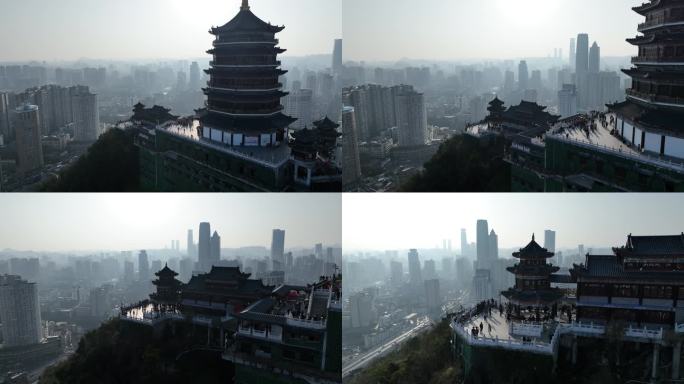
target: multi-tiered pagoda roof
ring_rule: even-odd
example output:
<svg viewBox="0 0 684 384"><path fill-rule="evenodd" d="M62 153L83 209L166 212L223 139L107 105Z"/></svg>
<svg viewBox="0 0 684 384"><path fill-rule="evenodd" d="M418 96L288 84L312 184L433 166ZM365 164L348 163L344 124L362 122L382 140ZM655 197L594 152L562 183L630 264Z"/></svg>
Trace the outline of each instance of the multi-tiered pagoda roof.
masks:
<svg viewBox="0 0 684 384"><path fill-rule="evenodd" d="M684 0L652 0L632 9L646 18L646 21L638 26L638 31L642 34L632 38L626 39L629 43L638 47L638 55L632 58L633 67L622 71L632 78L632 88L627 90L628 103L634 103L643 109L638 115L648 115L646 109L684 111L684 71L682 67L684 63ZM624 102L611 107L618 112L628 107ZM634 122L639 123L642 116L638 116Z"/></svg>
<svg viewBox="0 0 684 384"><path fill-rule="evenodd" d="M512 267L506 269L517 277L515 287L501 293L509 300L514 303L522 305L543 306L550 305L562 298L562 291L550 287L551 275L559 270L559 267L548 264L547 260L555 255L537 243L533 234L532 240L529 244L517 252L513 253L513 257L520 259L519 263Z"/></svg>
<svg viewBox="0 0 684 384"><path fill-rule="evenodd" d="M211 77L204 91L207 96L207 108L202 114L202 135L206 139L230 146L278 146L284 141L286 129L295 119L282 113L281 98L287 95L278 79L286 73L280 66L277 56L286 50L279 48L275 34L283 30L283 26L275 26L260 19L250 11L249 3L245 0L238 14L230 21L222 26L213 28L209 31L215 38L212 49L206 52L214 56L206 73Z"/></svg>

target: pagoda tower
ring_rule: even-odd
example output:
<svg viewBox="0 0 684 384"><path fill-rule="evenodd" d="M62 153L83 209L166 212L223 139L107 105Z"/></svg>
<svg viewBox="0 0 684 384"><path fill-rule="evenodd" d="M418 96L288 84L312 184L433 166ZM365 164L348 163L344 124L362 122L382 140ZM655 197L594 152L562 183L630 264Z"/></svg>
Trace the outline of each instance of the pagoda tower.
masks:
<svg viewBox="0 0 684 384"><path fill-rule="evenodd" d="M551 288L550 283L551 274L557 272L560 268L547 263L548 259L554 256L554 254L543 248L535 241L535 236L533 235L532 240L528 245L513 254L513 256L521 261L514 266L506 269L515 275L515 286L502 293L508 300L514 304L525 306L542 307L551 305L562 298L563 294L559 289Z"/></svg>
<svg viewBox="0 0 684 384"><path fill-rule="evenodd" d="M297 120L282 113L281 98L287 95L278 79L286 73L280 66L277 55L286 51L276 46L279 42L274 35L284 30L283 26L275 26L265 22L252 13L247 0L243 0L239 13L225 25L211 29L209 33L215 36L212 49L206 52L214 56L209 69L204 71L211 77L204 91L207 97L206 110L200 114L202 139L230 147L276 147L285 142L287 126Z"/></svg>
<svg viewBox="0 0 684 384"><path fill-rule="evenodd" d="M684 0L651 0L631 9L647 19L637 27L641 35L626 40L638 48L638 56L632 58L633 67L622 71L632 78L632 87L626 91L627 101L607 106L617 116L615 130L626 142L637 148L654 154L684 158L684 153L681 149L681 122L684 118Z"/></svg>
<svg viewBox="0 0 684 384"><path fill-rule="evenodd" d="M488 117L485 119L488 121L500 121L506 109L504 106L504 102L502 101L496 96L489 104L487 109L489 113Z"/></svg>
<svg viewBox="0 0 684 384"><path fill-rule="evenodd" d="M155 273L158 278L152 282L157 287L157 292L150 295L150 298L157 303L166 304L174 304L178 302L179 298L180 288L182 284L179 280L176 279L177 273L169 268L166 264L163 269Z"/></svg>

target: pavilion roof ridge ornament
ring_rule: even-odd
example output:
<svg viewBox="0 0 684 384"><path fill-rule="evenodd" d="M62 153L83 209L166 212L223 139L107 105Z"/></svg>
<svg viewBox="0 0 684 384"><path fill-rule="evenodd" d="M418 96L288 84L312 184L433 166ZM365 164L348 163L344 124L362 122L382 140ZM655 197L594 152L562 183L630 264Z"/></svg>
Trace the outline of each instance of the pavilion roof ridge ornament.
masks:
<svg viewBox="0 0 684 384"><path fill-rule="evenodd" d="M241 10L250 10L249 1L250 0L242 0L242 3Z"/></svg>

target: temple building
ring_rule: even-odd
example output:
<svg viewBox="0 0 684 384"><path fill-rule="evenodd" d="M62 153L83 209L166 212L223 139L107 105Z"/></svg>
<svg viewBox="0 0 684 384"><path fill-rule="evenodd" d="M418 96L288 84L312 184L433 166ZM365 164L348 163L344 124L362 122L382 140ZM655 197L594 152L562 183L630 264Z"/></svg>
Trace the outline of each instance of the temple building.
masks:
<svg viewBox="0 0 684 384"><path fill-rule="evenodd" d="M307 172L296 169L304 165L295 159L290 147L291 136L289 127L296 119L284 114L281 99L288 94L282 91L280 79L285 73L277 56L286 51L278 47L279 41L275 36L285 28L264 22L251 11L248 1L244 0L238 14L225 25L213 28L208 32L214 36L213 47L206 52L211 55L210 67L205 71L210 79L203 90L207 98L205 108L198 109L194 117L163 121L138 121L136 127L140 131L135 142L140 149L141 186L143 190L170 192L276 192L341 191L341 169L323 157L316 156L306 164ZM325 177L316 179L321 168L326 170ZM162 109L148 115L164 114ZM301 176L311 173L311 178ZM140 107L136 105L136 117Z"/></svg>
<svg viewBox="0 0 684 384"><path fill-rule="evenodd" d="M219 321L227 318L243 310L247 307L265 296L270 294L275 287L263 285L262 280L254 280L250 279L251 274L242 272L236 267L219 267L213 266L210 272L193 276L187 284L183 286L180 296L180 303L183 312Z"/></svg>
<svg viewBox="0 0 684 384"><path fill-rule="evenodd" d="M684 133L680 126L684 118L684 46L684 3L676 0L651 0L632 9L646 18L645 22L638 26L638 31L642 34L626 40L638 48L638 55L632 58L633 67L622 71L632 78L632 88L627 90L627 101L608 106L617 115L616 129L620 137L629 145L657 156L670 157L684 160Z"/></svg>
<svg viewBox="0 0 684 384"><path fill-rule="evenodd" d="M674 328L677 323L684 323L684 234L669 236L637 236L629 235L625 246L613 249L613 255L587 255L585 264L575 265L571 271L572 276L577 282L577 294L578 320L606 323L610 321L620 321L639 327L644 326Z"/></svg>
<svg viewBox="0 0 684 384"><path fill-rule="evenodd" d="M176 277L179 274L170 269L167 264L163 269L155 273L156 279L152 282L156 287L157 291L149 296L154 301L163 304L174 304L178 302L179 298L181 283Z"/></svg>
<svg viewBox="0 0 684 384"><path fill-rule="evenodd" d="M566 370L582 364L581 358L603 359L612 354L616 344L621 352L619 365L628 364L638 368L629 373L637 377L624 377L624 381L648 380L652 382L678 381L682 377L684 333L684 233L670 236L628 236L625 246L613 248L611 255L587 255L584 263L575 265L566 273L546 262L554 255L533 240L525 247L512 255L521 261L508 270L516 275L515 286L500 293L509 301L486 300L456 313L451 317L452 341L455 357L462 362L466 376L471 370L496 369L503 363L498 358L488 359L479 356L496 356L491 350L501 350L520 354L515 358L526 359L525 354L549 357L548 371L542 371L546 381L554 382ZM500 359L511 359L512 354L505 354ZM554 283L561 284L564 288L553 288Z"/></svg>
<svg viewBox="0 0 684 384"><path fill-rule="evenodd" d="M152 327L157 331L169 329L173 332L176 327L165 327L171 323L191 324L197 335L197 345L220 354L223 359L235 364L235 383L341 383L342 338L341 275L322 277L315 283L304 286L285 285L269 286L234 267L213 267L209 273L196 275L185 285L176 280L177 273L166 266L154 275L158 277L154 282L158 290L150 296L151 299L122 308L119 318L126 322Z"/></svg>
<svg viewBox="0 0 684 384"><path fill-rule="evenodd" d="M563 294L560 290L551 287L551 275L559 271L559 267L551 265L547 261L555 255L543 248L535 241L534 234L530 243L512 255L521 261L515 265L506 269L515 275L515 286L503 292L502 295L515 305L539 307L547 307L553 305L562 298Z"/></svg>
<svg viewBox="0 0 684 384"><path fill-rule="evenodd" d="M226 349L223 358L236 363L236 382L245 383L255 383L274 382L275 375L288 376L295 382L338 383L341 379L341 351L342 329L341 296L341 277L337 276L330 278L323 278L315 284L304 287L282 285L273 291L271 295L255 303L236 315L239 325L235 337L235 343Z"/></svg>

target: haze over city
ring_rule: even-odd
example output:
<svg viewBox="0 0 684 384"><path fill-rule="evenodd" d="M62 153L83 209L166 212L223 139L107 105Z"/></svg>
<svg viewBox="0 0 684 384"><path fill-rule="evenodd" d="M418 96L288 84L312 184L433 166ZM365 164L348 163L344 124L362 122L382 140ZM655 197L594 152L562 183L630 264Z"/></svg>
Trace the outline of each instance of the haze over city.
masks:
<svg viewBox="0 0 684 384"><path fill-rule="evenodd" d="M526 245L534 232L539 241L543 240L544 230L551 229L557 232L556 248L574 248L579 244L604 247L623 246L627 234L642 235L675 235L682 232L681 220L684 210L677 196L628 194L624 195L542 195L536 194L514 195L479 194L443 195L392 195L386 196L348 194L343 197L344 208L343 223L343 245L345 253L361 250L376 250L422 248L433 248L444 239L452 239L454 250L459 248L460 228L465 228L470 239L475 239L476 220L485 219L498 235L500 248L516 248Z"/></svg>
<svg viewBox="0 0 684 384"><path fill-rule="evenodd" d="M310 246L314 242L339 245L341 238L341 198L338 194L309 196L297 195L202 195L198 194L144 195L105 194L99 195L28 195L15 194L5 196L3 202L3 216L13 220L0 220L0 249L43 251L80 251L99 250L160 249L170 245L171 240L180 240L184 247L187 229L196 230L200 222L207 221L222 235L222 248L253 246L270 247L273 228L281 228L287 231L286 247Z"/></svg>
<svg viewBox="0 0 684 384"><path fill-rule="evenodd" d="M414 1L376 0L372 1L356 0L345 0L342 10L343 35L346 42L345 60L372 61L395 61L403 58L433 60L504 59L531 57L546 57L553 54L554 49L561 48L567 58L569 39L580 33L589 33L592 39L600 42L604 56L630 56L636 51L624 39L635 34L634 26L642 20L630 8L640 4L641 0L581 0L577 1L561 0L436 0Z"/></svg>
<svg viewBox="0 0 684 384"><path fill-rule="evenodd" d="M95 2L84 0L69 0L58 2L47 2L40 0L13 1L5 0L0 19L0 32L5 36L14 36L3 41L3 49L0 53L0 61L42 60L111 59L119 60L165 58L205 57L207 48L211 45L212 39L208 32L209 27L223 25L233 16L240 6L241 0L151 0L141 1L125 0L114 2ZM254 0L250 7L270 24L287 26L280 36L287 48L286 56L304 56L331 52L333 39L341 37L340 0L297 0L295 5L277 0ZM301 17L305 9L306 17ZM30 19L30 27L25 26Z"/></svg>

